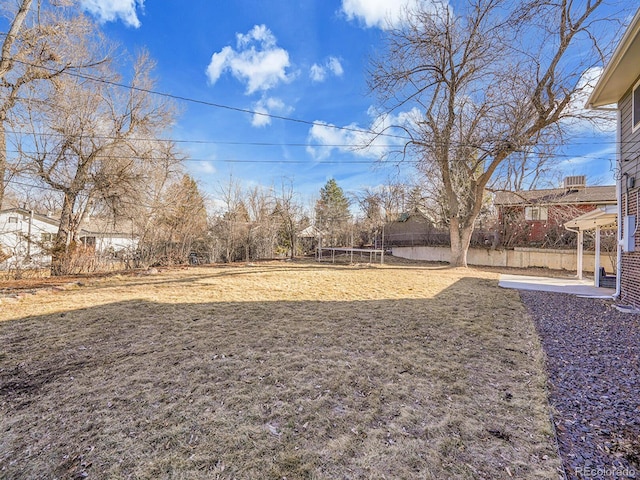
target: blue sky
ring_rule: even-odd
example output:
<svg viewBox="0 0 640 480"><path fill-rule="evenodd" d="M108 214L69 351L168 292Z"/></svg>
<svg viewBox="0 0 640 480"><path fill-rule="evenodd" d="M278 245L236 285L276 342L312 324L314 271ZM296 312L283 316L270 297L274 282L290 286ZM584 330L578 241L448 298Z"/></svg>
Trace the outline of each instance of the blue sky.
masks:
<svg viewBox="0 0 640 480"><path fill-rule="evenodd" d="M366 82L369 59L380 50L387 20L394 21L403 7L419 0L236 0L224 2L163 0L81 0L85 10L101 22L107 35L133 53L144 46L157 62L157 90L218 105L302 120L297 122L189 102L178 102L182 112L171 136L177 140L190 159L186 166L205 192L215 197L220 185L229 181L230 175L245 186L280 184L283 177L293 181L295 189L308 199L313 198L329 178L335 178L348 193L383 183L398 172L394 166L376 166L376 160L386 144L383 140L367 151L332 146L357 144L362 135L352 130L338 130L321 127L324 123L352 128L369 128L380 119L373 113L374 97L368 93ZM581 133L557 160L566 175L587 174L590 180L602 184L613 184L612 162L615 150L615 132L609 125L600 133L577 126Z"/></svg>

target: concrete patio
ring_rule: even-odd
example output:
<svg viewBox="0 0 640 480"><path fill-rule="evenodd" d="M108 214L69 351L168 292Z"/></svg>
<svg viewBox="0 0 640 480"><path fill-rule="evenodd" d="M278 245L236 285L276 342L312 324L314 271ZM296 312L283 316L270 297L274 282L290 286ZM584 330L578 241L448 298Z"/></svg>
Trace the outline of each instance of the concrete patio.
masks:
<svg viewBox="0 0 640 480"><path fill-rule="evenodd" d="M595 287L592 279L562 278L555 278L532 276L505 274L501 274L499 278L499 287L506 288L524 290L531 290L566 293L584 296L595 297L610 297L615 293L615 289Z"/></svg>

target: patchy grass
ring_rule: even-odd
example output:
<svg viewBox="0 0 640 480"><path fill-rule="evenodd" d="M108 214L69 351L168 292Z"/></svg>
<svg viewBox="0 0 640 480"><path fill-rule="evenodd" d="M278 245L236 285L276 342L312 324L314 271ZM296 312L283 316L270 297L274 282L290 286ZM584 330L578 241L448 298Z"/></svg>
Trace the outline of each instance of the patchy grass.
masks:
<svg viewBox="0 0 640 480"><path fill-rule="evenodd" d="M559 462L553 444L546 397L543 355L533 326L515 292L497 288L497 274L432 266L343 266L283 262L251 266L192 268L132 277L115 276L58 291L44 291L0 306L0 478L104 478L241 479L488 478L558 478Z"/></svg>

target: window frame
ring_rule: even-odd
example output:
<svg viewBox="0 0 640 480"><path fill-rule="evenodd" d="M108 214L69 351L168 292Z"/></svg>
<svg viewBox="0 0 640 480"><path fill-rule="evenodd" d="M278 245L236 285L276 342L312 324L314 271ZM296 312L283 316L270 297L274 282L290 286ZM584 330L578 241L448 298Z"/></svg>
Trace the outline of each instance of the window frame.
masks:
<svg viewBox="0 0 640 480"><path fill-rule="evenodd" d="M525 221L548 221L548 206L534 205L536 206L525 206L525 210L524 213L525 217Z"/></svg>
<svg viewBox="0 0 640 480"><path fill-rule="evenodd" d="M640 129L640 79L632 86L631 95L631 119L632 133L634 133Z"/></svg>

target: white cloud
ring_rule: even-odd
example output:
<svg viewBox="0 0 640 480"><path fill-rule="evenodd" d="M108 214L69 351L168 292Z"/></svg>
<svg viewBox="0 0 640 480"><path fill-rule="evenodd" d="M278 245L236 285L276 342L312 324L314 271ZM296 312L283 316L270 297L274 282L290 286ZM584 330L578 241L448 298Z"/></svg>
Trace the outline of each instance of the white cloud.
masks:
<svg viewBox="0 0 640 480"><path fill-rule="evenodd" d="M326 78L326 69L323 67L319 65L314 63L310 68L310 78L315 82L321 82L325 80Z"/></svg>
<svg viewBox="0 0 640 480"><path fill-rule="evenodd" d="M253 113L252 124L255 127L263 127L271 124L271 117L268 115L279 114L283 115L290 113L293 109L285 105L285 104L281 99L273 97L263 97L260 101L256 102L253 107L254 115Z"/></svg>
<svg viewBox="0 0 640 480"><path fill-rule="evenodd" d="M201 173L210 174L215 174L217 171L212 161L200 161L197 168Z"/></svg>
<svg viewBox="0 0 640 480"><path fill-rule="evenodd" d="M327 79L328 71L335 76L339 77L343 75L344 71L340 61L338 58L331 56L324 62L324 65L320 65L315 63L310 67L309 75L312 81L317 82L322 82Z"/></svg>
<svg viewBox="0 0 640 480"><path fill-rule="evenodd" d="M601 165L605 159L609 159L611 163L615 162L616 149L615 146L607 146L600 150L578 155L565 159L557 164L558 168L568 173L573 172L580 169L584 170L585 167L591 165Z"/></svg>
<svg viewBox="0 0 640 480"><path fill-rule="evenodd" d="M102 23L106 22L115 21L119 19L126 25L138 28L141 24L138 18L136 10L138 8L143 9L144 5L144 0L81 0L80 4L83 9L93 15Z"/></svg>
<svg viewBox="0 0 640 480"><path fill-rule="evenodd" d="M290 65L289 56L287 51L277 46L276 38L265 25L256 25L246 34L237 34L236 50L229 46L224 47L221 51L212 55L211 61L206 71L209 80L213 85L225 71L230 71L233 76L240 81L246 83L246 95L261 91L266 91L276 86L280 83L287 83L292 79L287 74L287 69Z"/></svg>
<svg viewBox="0 0 640 480"><path fill-rule="evenodd" d="M339 77L343 75L344 71L340 61L338 58L334 57L330 57L327 61L327 66L328 68L334 75Z"/></svg>
<svg viewBox="0 0 640 480"><path fill-rule="evenodd" d="M328 158L334 150L344 153L350 153L359 157L372 158L379 158L392 149L404 145L405 141L402 137L402 133L393 127L413 123L420 112L416 109L394 115L389 114L377 115L374 110L370 108L368 113L372 118L371 126L364 128L352 123L339 129L334 125L322 122L316 122L309 131L308 140L315 146L308 146L307 151L315 160L322 160Z"/></svg>
<svg viewBox="0 0 640 480"><path fill-rule="evenodd" d="M593 67L588 69L583 73L576 86L577 93L567 107L566 112L568 117L562 121L573 134L600 134L604 133L609 134L616 131L616 113L599 110L588 110L585 106L595 86L603 71L603 67Z"/></svg>
<svg viewBox="0 0 640 480"><path fill-rule="evenodd" d="M342 0L342 11L350 21L356 20L362 22L366 27L371 28L376 27L382 29L386 29L397 26L402 22L406 9L412 10L418 8L435 10L438 6L434 5L434 0L396 0L392 1L386 0ZM442 6L447 6L446 0Z"/></svg>

